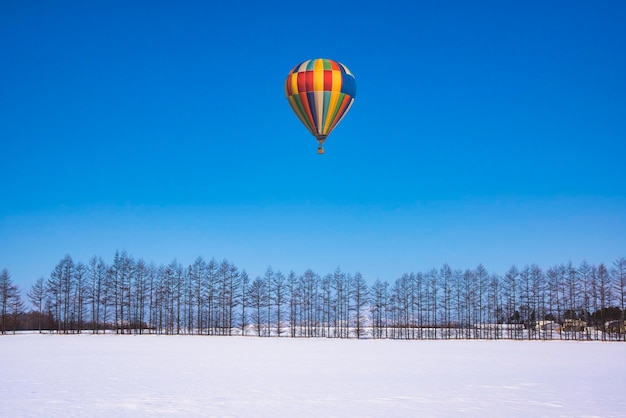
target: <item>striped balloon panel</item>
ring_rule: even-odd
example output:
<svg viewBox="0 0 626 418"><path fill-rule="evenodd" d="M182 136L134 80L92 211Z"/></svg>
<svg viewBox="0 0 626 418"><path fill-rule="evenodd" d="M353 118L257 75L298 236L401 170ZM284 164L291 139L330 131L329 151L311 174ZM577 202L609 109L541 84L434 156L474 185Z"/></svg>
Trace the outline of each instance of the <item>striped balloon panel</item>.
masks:
<svg viewBox="0 0 626 418"><path fill-rule="evenodd" d="M354 76L345 65L332 60L326 59L312 59L304 62L294 67L287 77L285 88L286 95L290 105L300 120L315 137L326 137L342 119L352 104L356 94L356 85Z"/></svg>

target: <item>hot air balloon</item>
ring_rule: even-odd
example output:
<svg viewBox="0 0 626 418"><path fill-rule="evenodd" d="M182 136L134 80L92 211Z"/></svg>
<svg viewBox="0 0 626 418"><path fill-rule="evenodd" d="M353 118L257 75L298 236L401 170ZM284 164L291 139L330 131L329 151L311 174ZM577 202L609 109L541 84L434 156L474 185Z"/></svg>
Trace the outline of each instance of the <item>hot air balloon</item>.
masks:
<svg viewBox="0 0 626 418"><path fill-rule="evenodd" d="M335 127L343 118L353 103L356 95L356 84L354 76L344 64L328 59L318 58L305 61L292 69L286 78L285 90L288 101L291 107L301 121L318 142L318 154L324 154L323 143Z"/></svg>

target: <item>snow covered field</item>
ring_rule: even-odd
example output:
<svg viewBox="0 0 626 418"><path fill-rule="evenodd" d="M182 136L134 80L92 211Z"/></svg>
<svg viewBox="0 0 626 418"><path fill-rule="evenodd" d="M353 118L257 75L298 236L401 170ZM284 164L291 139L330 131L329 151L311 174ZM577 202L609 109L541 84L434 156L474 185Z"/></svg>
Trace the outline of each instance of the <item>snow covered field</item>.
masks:
<svg viewBox="0 0 626 418"><path fill-rule="evenodd" d="M62 336L23 334L0 336L0 417L50 417L54 416L107 417L181 416L294 417L370 416L374 417L415 416L554 416L573 417L577 416L626 417L626 343L538 341L416 341L263 338L249 337L153 336Z"/></svg>

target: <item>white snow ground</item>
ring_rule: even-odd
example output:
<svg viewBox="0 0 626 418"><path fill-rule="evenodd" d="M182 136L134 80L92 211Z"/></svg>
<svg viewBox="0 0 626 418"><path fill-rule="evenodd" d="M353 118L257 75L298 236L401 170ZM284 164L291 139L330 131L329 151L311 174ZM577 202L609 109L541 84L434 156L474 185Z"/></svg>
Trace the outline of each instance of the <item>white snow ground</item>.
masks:
<svg viewBox="0 0 626 418"><path fill-rule="evenodd" d="M69 336L20 334L0 337L0 417L143 417L147 416L276 417L414 417L418 416L569 417L626 417L626 343L539 341L417 341L306 339L241 337L80 335Z"/></svg>

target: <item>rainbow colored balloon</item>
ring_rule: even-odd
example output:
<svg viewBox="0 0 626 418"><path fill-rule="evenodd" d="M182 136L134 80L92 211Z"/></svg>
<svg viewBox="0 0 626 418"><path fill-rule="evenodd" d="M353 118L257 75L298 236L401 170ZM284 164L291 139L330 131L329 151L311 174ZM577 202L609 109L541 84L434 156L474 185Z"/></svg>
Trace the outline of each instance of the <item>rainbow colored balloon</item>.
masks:
<svg viewBox="0 0 626 418"><path fill-rule="evenodd" d="M305 61L292 69L288 75L285 86L286 96L291 107L301 121L318 142L318 154L324 154L323 144L327 137L346 114L354 102L356 91L356 84L354 76L345 65L332 60L319 58Z"/></svg>

